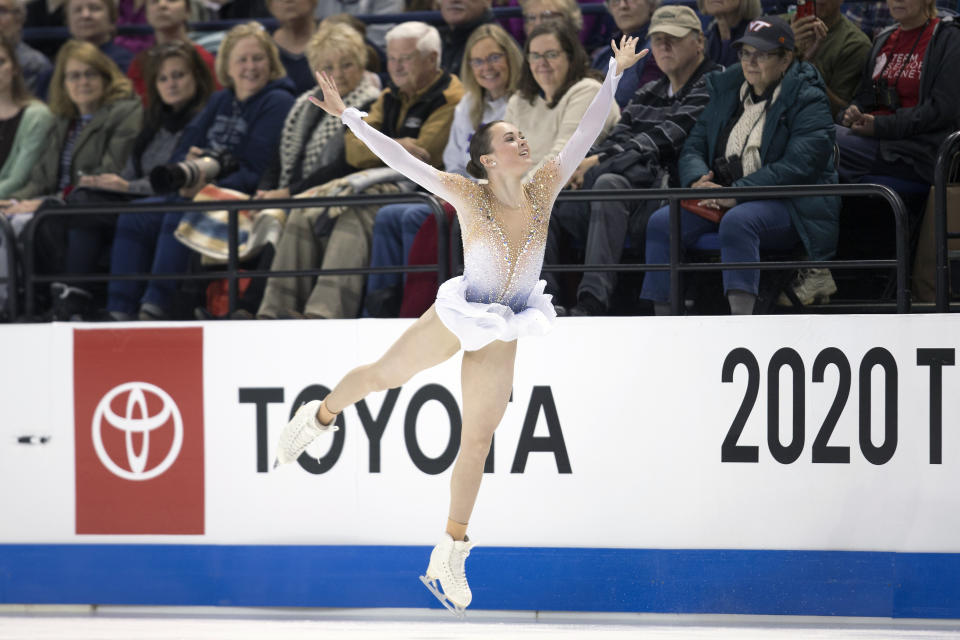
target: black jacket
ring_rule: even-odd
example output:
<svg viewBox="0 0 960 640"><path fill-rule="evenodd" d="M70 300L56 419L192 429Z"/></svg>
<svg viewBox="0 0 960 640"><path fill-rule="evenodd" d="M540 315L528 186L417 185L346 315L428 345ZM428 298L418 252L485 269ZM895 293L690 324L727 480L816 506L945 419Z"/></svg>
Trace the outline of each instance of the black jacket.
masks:
<svg viewBox="0 0 960 640"><path fill-rule="evenodd" d="M912 165L921 176L927 176L932 183L935 162L939 146L947 135L960 127L960 83L957 79L956 65L960 59L960 26L950 18L942 19L936 26L923 58L918 105L914 107L897 109L893 114L875 116L875 129L882 158L889 162L905 161ZM879 51L896 26L892 26L881 32L876 38L865 66L857 92L852 102L863 112L871 111L875 104L872 74Z"/></svg>

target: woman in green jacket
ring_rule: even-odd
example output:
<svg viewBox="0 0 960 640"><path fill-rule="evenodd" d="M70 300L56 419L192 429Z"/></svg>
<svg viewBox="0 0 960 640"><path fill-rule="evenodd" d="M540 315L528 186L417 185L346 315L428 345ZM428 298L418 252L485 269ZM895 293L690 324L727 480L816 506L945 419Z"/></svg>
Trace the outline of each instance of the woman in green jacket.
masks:
<svg viewBox="0 0 960 640"><path fill-rule="evenodd" d="M119 173L124 167L135 139L141 128L142 110L140 100L133 94L131 84L110 59L89 43L73 40L61 46L49 88L49 105L56 119L51 134L45 141L44 149L26 184L12 194L16 202L7 203L3 211L9 215L35 212L45 198L59 198L79 183L80 177L86 174Z"/></svg>
<svg viewBox="0 0 960 640"><path fill-rule="evenodd" d="M708 188L837 183L833 161L834 135L830 108L821 77L810 64L793 59L794 38L790 26L777 17L765 16L751 22L744 36L735 43L741 63L706 78L710 101L688 137L679 160L679 180L683 187ZM840 202L838 197L811 196L773 200L704 199L696 203L699 208L723 214L719 223L681 209L681 246L692 247L703 234L718 232L722 262L759 262L761 250L788 250L801 245L812 260L831 259L836 248ZM758 288L759 270L731 270L723 272L723 287L733 314L752 314ZM669 262L669 210L665 207L652 214L647 230L646 261L652 264ZM669 273L647 272L640 297L654 301L656 313L666 313L669 294Z"/></svg>
<svg viewBox="0 0 960 640"><path fill-rule="evenodd" d="M28 181L30 168L35 165L47 141L48 134L53 124L53 116L45 104L33 98L26 86L16 54L16 44L7 38L0 35L0 199L6 199Z"/></svg>
<svg viewBox="0 0 960 640"><path fill-rule="evenodd" d="M142 102L134 95L130 82L110 59L93 44L71 39L59 51L49 90L49 104L54 116L53 128L42 140L43 149L33 166L26 184L12 192L10 200L0 204L0 210L12 219L14 230L19 234L42 204L60 204L83 176L120 172L124 167L142 124ZM37 268L44 272L84 272L90 270L67 263L66 222L54 220L37 229L36 246L27 248L38 258ZM85 217L70 224L103 224L104 220Z"/></svg>

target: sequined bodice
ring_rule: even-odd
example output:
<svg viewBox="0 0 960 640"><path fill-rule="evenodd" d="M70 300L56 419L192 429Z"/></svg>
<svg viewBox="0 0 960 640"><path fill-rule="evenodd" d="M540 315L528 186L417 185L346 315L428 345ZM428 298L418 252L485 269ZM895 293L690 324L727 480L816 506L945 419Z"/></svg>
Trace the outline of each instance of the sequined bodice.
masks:
<svg viewBox="0 0 960 640"><path fill-rule="evenodd" d="M500 202L487 184L481 185L457 176L450 176L444 179L448 187L459 195L462 203L457 209L462 230L464 251L464 277L467 283L467 299L472 302L497 303L510 307L515 313L521 311L540 276L550 214L555 193L554 188L559 177L556 163L548 162L524 186L524 203L519 207L509 207ZM523 230L511 238L506 223L508 216L521 216L525 223L514 227Z"/></svg>
<svg viewBox="0 0 960 640"><path fill-rule="evenodd" d="M617 62L611 58L605 80L577 127L557 156L545 162L524 185L524 202L517 207L503 205L486 184L481 185L462 176L439 171L412 156L399 144L363 122L363 113L351 107L342 112L343 122L389 166L455 206L462 229L465 263L464 275L467 302L499 303L516 312L522 311L540 276L550 214L556 194L569 179L601 131L614 102L614 96L621 74L616 74ZM514 216L521 216L526 223L520 225ZM515 229L513 238L508 229Z"/></svg>

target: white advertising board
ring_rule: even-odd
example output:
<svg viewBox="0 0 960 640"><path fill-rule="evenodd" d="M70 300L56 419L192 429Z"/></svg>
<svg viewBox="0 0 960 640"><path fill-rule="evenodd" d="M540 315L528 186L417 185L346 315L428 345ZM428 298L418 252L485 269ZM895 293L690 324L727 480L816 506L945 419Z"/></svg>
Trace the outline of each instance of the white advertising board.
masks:
<svg viewBox="0 0 960 640"><path fill-rule="evenodd" d="M932 316L561 319L549 337L520 341L512 401L496 434L491 473L486 473L471 524L472 536L490 546L960 552L960 432L960 371L953 365L959 325L953 316ZM431 544L445 523L453 449L447 445L459 422L459 356L415 377L397 391L377 393L345 411L339 434L310 448L323 462L272 468L276 438L296 404L330 388L353 366L376 359L410 322L363 320L194 323L181 325L13 325L0 327L0 543L95 543L381 545ZM178 407L187 437L166 470L151 477L122 478L105 462L144 476L168 459L176 441L174 419L162 413L170 402ZM108 420L94 409L112 389L137 381L115 393ZM179 351L176 330L192 332L190 346ZM17 441L30 436L51 438L44 444ZM167 403L149 385L166 390Z"/></svg>

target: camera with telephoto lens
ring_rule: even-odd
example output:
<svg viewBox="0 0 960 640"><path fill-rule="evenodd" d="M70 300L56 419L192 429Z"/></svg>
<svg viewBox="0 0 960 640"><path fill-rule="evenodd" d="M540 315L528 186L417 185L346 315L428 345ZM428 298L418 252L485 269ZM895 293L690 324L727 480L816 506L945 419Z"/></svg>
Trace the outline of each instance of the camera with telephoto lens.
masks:
<svg viewBox="0 0 960 640"><path fill-rule="evenodd" d="M729 187L737 180L743 177L743 170L741 158L738 154L733 156L716 158L714 162L714 181L718 184L725 187Z"/></svg>
<svg viewBox="0 0 960 640"><path fill-rule="evenodd" d="M873 83L875 98L875 106L880 109L885 109L894 112L900 108L899 97L895 85L891 87L886 78L881 77Z"/></svg>
<svg viewBox="0 0 960 640"><path fill-rule="evenodd" d="M229 153L210 150L205 150L200 157L176 163L157 166L150 172L150 182L153 189L156 193L168 193L177 191L182 188L191 188L203 182L214 182L218 177L231 173L236 167L236 162Z"/></svg>

